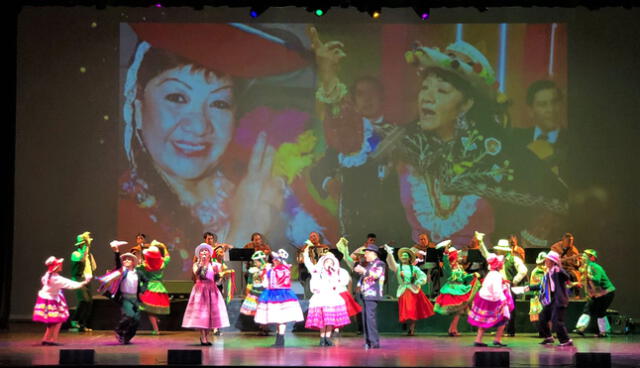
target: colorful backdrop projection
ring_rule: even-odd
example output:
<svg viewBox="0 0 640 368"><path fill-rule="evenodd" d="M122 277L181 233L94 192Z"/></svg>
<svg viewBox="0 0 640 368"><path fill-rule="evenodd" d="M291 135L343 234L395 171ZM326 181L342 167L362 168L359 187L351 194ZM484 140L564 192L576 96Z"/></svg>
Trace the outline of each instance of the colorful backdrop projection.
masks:
<svg viewBox="0 0 640 368"><path fill-rule="evenodd" d="M251 232L263 232L273 248L302 246L311 231L317 231L332 245L342 234L358 244L372 231L383 241L409 246L424 231L436 242L451 238L460 248L468 244L475 230L486 233L489 240L515 233L525 247L547 247L559 238L567 211L567 187L563 179L566 150L566 28L564 24L458 24L418 25L396 24L311 25L302 24L176 23L121 23L122 146L127 158L119 181L118 238L130 240L140 231L166 243L175 254L167 277L180 279L191 267L192 248L200 242L204 231L216 232L220 240L240 247L249 241ZM540 80L548 81L541 88L526 92Z"/></svg>

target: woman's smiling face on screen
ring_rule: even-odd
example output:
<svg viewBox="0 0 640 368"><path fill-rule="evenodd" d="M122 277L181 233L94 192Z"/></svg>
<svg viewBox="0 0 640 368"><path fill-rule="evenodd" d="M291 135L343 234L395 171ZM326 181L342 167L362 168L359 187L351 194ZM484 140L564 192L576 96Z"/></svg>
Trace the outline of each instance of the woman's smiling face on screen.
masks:
<svg viewBox="0 0 640 368"><path fill-rule="evenodd" d="M166 70L149 81L145 87L142 98L136 103L141 113L142 139L156 166L167 174L186 180L197 179L210 173L226 149L232 137L232 130L234 123L235 104L233 98L233 80L227 76L220 76L205 70L193 70L191 65Z"/></svg>

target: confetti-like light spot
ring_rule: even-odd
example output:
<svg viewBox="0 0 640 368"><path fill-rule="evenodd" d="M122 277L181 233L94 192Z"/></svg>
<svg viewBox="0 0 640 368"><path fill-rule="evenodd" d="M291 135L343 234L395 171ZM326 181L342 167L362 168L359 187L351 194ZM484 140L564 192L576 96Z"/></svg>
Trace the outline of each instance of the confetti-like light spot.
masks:
<svg viewBox="0 0 640 368"><path fill-rule="evenodd" d="M91 24L91 28L96 28L97 26L97 22L92 22Z"/></svg>
<svg viewBox="0 0 640 368"><path fill-rule="evenodd" d="M86 73L86 69L83 65L81 68L80 66L80 72L82 73Z"/></svg>
<svg viewBox="0 0 640 368"><path fill-rule="evenodd" d="M106 122L107 121L109 120L109 115L104 115L103 118Z"/></svg>

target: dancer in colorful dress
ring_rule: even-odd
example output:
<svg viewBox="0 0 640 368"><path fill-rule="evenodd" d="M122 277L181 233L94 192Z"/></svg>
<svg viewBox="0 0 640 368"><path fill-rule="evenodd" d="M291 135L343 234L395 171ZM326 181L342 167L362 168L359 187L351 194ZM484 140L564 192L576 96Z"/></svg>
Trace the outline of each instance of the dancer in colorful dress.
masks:
<svg viewBox="0 0 640 368"><path fill-rule="evenodd" d="M80 282L73 281L59 275L62 270L64 259L51 256L44 262L48 269L41 279L43 286L38 293L37 299L35 304L32 318L34 322L41 322L46 324L46 329L41 344L48 346L60 345L57 341L61 325L69 318L69 310L62 289L79 289L87 285L91 279L91 275L86 275L84 281Z"/></svg>
<svg viewBox="0 0 640 368"><path fill-rule="evenodd" d="M198 260L193 264L192 271L196 279L183 319L182 327L187 328L194 328L200 330L200 344L204 346L209 346L213 345L209 341L209 334L211 330L229 326L229 320L225 303L223 297L215 283L215 275L221 272L221 264L212 261L213 249L209 244L202 243L194 250Z"/></svg>
<svg viewBox="0 0 640 368"><path fill-rule="evenodd" d="M467 273L464 268L458 261L459 252L455 247L451 247L449 243L445 248L445 254L443 266L443 279L446 280L441 289L436 301L434 309L438 314L447 315L454 315L448 330L449 337L459 336L458 327L460 316L468 313L469 307L481 285L478 273Z"/></svg>
<svg viewBox="0 0 640 368"><path fill-rule="evenodd" d="M265 289L258 300L258 305L255 318L255 322L261 324L277 324L277 331L276 340L273 347L284 347L285 343L284 336L287 322L299 322L304 320L303 313L297 298L291 289L291 266L285 262L289 255L284 249L280 249L276 252L272 252L273 266L268 265L263 271L263 277Z"/></svg>
<svg viewBox="0 0 640 368"><path fill-rule="evenodd" d="M398 288L396 294L398 299L399 319L400 323L407 323L409 336L415 335L415 326L417 320L428 318L434 314L433 305L427 298L420 287L427 282L427 275L415 265L416 257L415 253L409 248L401 248L398 252L398 256L401 262L399 266L394 258L393 248L387 245L384 246L387 251L387 265L391 271L396 272L398 283Z"/></svg>
<svg viewBox="0 0 640 368"><path fill-rule="evenodd" d="M250 282L247 286L247 294L241 306L240 311L241 314L253 317L255 316L257 308L258 300L264 289L263 280L263 270L267 264L267 256L263 251L259 250L254 252L251 258L254 265L248 269L249 279ZM259 325L259 336L268 336L268 326L264 325Z"/></svg>
<svg viewBox="0 0 640 368"><path fill-rule="evenodd" d="M310 288L313 294L309 301L309 306L305 328L320 329L320 346L334 346L331 337L332 331L334 327L339 328L350 323L350 321L345 300L340 296L341 286L344 288L349 280L346 270L341 269L338 260L332 253L328 252L320 258L316 264L313 264L310 258L310 247L306 247L303 253L303 260L307 270L311 275Z"/></svg>
<svg viewBox="0 0 640 368"><path fill-rule="evenodd" d="M536 260L536 266L531 272L529 283L531 285L537 285L541 284L544 274L546 270L545 265L545 261L547 253L543 251L538 254ZM530 302L530 309L529 311L530 321L535 325L537 330L540 331L538 326L539 320L539 315L543 308L539 296L539 291L534 291L531 297ZM543 337L539 331L539 337Z"/></svg>
<svg viewBox="0 0 640 368"><path fill-rule="evenodd" d="M511 312L514 308L514 303L509 288L500 271L504 264L504 257L490 253L487 258L490 271L484 279L481 287L475 297L471 308L468 315L468 323L479 328L473 345L480 348L488 346L482 340L485 330L494 327L498 328L492 345L499 347L505 347L501 340L504 330L510 318Z"/></svg>
<svg viewBox="0 0 640 368"><path fill-rule="evenodd" d="M142 264L138 266L148 281L147 287L144 293L140 297L141 301L140 310L147 313L153 329L152 334L159 335L158 319L158 315L170 315L170 302L167 290L163 283L164 274L164 270L171 259L167 247L163 243L153 240L148 248L143 250L144 259Z"/></svg>
<svg viewBox="0 0 640 368"><path fill-rule="evenodd" d="M606 311L612 302L615 296L615 287L609 279L603 267L596 263L598 256L597 252L592 249L588 249L583 252L582 258L583 262L586 266L585 274L583 274L586 278L586 288L589 299L584 308L583 314L580 317L576 326L575 332L583 336L592 316L597 318L598 331L597 337L606 337L610 327L606 315Z"/></svg>

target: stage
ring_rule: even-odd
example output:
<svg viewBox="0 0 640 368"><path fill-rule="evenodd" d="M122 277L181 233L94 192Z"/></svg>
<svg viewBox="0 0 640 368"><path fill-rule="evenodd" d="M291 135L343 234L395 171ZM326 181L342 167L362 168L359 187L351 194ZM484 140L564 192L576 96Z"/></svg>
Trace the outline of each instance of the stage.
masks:
<svg viewBox="0 0 640 368"><path fill-rule="evenodd" d="M575 352L610 352L613 367L640 367L640 335L614 335L608 338L582 337L572 335L575 347L540 346L538 337L531 333L522 333L515 337L505 337L502 341L510 346L506 348L476 348L472 346L474 333L466 333L458 337L449 337L442 333L420 333L412 337L396 333L386 333L381 335L381 349L365 350L363 346L363 338L353 333L345 333L343 337L335 339L336 347L318 347L318 334L308 332L298 333L286 332L286 348L270 348L275 336L259 337L253 332L224 332L222 336L213 338L213 347L200 347L198 340L198 333L194 331L164 331L158 336L151 335L149 331L141 330L130 345L118 345L111 330L96 330L84 333L61 332L60 339L61 346L41 346L40 341L44 329L42 325L30 323L14 323L8 332L0 332L0 366L13 366L58 365L60 349L95 349L95 366L167 365L167 349L197 349L202 351L202 365L231 366L324 366L413 367L417 366L462 367L473 366L473 354L478 351L506 351L510 353L510 363L512 367L525 366L573 366ZM485 336L485 342L490 343L493 336Z"/></svg>

